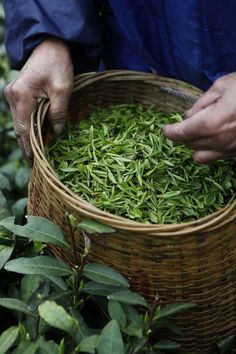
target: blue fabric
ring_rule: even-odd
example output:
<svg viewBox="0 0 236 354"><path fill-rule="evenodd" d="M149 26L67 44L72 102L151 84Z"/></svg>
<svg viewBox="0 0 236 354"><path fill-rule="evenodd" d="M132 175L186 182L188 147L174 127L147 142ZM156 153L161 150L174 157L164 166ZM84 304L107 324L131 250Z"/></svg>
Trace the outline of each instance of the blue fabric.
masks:
<svg viewBox="0 0 236 354"><path fill-rule="evenodd" d="M121 68L148 71L155 71L163 75L183 80L193 84L203 89L207 89L217 77L236 71L236 0L105 0L102 22L99 9L100 0L5 0L5 8L7 25L6 42L7 48L13 67L21 67L35 46L41 41L51 35L64 39L70 43L75 60L83 72L97 67L98 56L102 59L100 68L113 69Z"/></svg>
<svg viewBox="0 0 236 354"><path fill-rule="evenodd" d="M6 21L6 29L5 40L6 46L11 62L12 68L20 69L36 45L50 36L54 36L67 41L72 48L72 53L78 52L77 59L79 62L77 66L84 68L80 71L93 70L97 67L100 56L101 44L101 28L100 19L97 8L92 0L4 0L4 6Z"/></svg>

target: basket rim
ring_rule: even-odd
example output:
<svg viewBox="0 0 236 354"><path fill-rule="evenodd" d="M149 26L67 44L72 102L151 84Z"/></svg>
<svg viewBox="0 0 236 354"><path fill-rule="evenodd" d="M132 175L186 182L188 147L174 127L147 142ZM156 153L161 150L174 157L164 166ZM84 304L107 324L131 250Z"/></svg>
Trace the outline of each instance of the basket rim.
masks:
<svg viewBox="0 0 236 354"><path fill-rule="evenodd" d="M197 231L203 231L207 228L211 227L215 228L216 224L222 226L222 224L227 222L226 218L236 206L236 200L230 203L224 207L202 218L177 224L146 224L142 223L104 211L94 206L73 192L60 181L57 175L48 162L44 154L44 147L41 129L47 113L50 104L47 99L41 99L31 116L31 120L30 139L34 157L34 163L38 163L46 180L62 199L66 201L72 209L77 210L91 219L94 219L120 229L137 232L144 232L166 236L167 235L178 235L191 234ZM124 80L129 81L133 79L147 82L153 84L163 81L163 85L170 83L180 88L180 92L184 91L182 84L195 94L200 97L202 91L182 81L168 78L151 73L145 73L137 71L121 70L112 70L98 73L93 72L81 74L75 77L73 93L94 83L103 80Z"/></svg>

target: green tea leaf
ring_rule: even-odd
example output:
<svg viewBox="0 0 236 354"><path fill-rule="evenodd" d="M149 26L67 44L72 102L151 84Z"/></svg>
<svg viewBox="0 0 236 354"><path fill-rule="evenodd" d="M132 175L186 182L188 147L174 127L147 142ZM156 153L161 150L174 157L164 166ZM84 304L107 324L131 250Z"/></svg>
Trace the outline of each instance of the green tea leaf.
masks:
<svg viewBox="0 0 236 354"><path fill-rule="evenodd" d="M0 269L2 269L5 264L9 259L10 258L14 248L13 246L11 247L3 245L0 245Z"/></svg>
<svg viewBox="0 0 236 354"><path fill-rule="evenodd" d="M94 281L90 281L85 284L83 291L88 294L102 296L107 296L114 292L126 290L126 288L124 287L107 285L105 284L98 283Z"/></svg>
<svg viewBox="0 0 236 354"><path fill-rule="evenodd" d="M48 275L59 276L69 275L73 273L69 266L62 261L46 256L38 256L31 258L26 258L24 257L12 260L6 263L4 268L8 271L24 274Z"/></svg>
<svg viewBox="0 0 236 354"><path fill-rule="evenodd" d="M82 339L77 348L78 351L80 352L92 354L95 354L95 351L100 337L97 335L93 335Z"/></svg>
<svg viewBox="0 0 236 354"><path fill-rule="evenodd" d="M135 308L131 305L125 304L126 303L121 303L123 309L125 313L128 320L129 321L134 323L140 326L142 326L142 318L141 316Z"/></svg>
<svg viewBox="0 0 236 354"><path fill-rule="evenodd" d="M0 221L11 215L9 210L7 208L3 207L0 206Z"/></svg>
<svg viewBox="0 0 236 354"><path fill-rule="evenodd" d="M45 275L44 273L43 278L44 278L52 283L57 287L63 290L67 290L68 288L65 281L60 277L58 276L54 276L49 274Z"/></svg>
<svg viewBox="0 0 236 354"><path fill-rule="evenodd" d="M65 354L65 343L64 338L60 341L59 350L59 354Z"/></svg>
<svg viewBox="0 0 236 354"><path fill-rule="evenodd" d="M2 191L0 189L0 208L6 208L7 202L6 203L6 198Z"/></svg>
<svg viewBox="0 0 236 354"><path fill-rule="evenodd" d="M70 315L71 313L72 317L76 318L79 324L79 329L82 336L83 337L89 337L92 332L87 325L83 317L79 312L79 311L73 308L70 311Z"/></svg>
<svg viewBox="0 0 236 354"><path fill-rule="evenodd" d="M122 332L126 333L127 335L136 337L141 339L143 335L143 333L142 324L140 324L132 322L133 323L130 323L127 327L123 328L122 327Z"/></svg>
<svg viewBox="0 0 236 354"><path fill-rule="evenodd" d="M119 302L110 300L108 303L108 312L111 318L112 319L116 320L120 328L121 327L125 327L127 323L125 312L124 312L122 307Z"/></svg>
<svg viewBox="0 0 236 354"><path fill-rule="evenodd" d="M115 230L109 226L105 225L93 220L85 220L81 222L78 225L80 228L90 234L99 233L111 233L115 232Z"/></svg>
<svg viewBox="0 0 236 354"><path fill-rule="evenodd" d="M4 354L12 347L15 342L17 338L19 333L19 329L17 327L13 326L2 332L2 334L0 336L0 353L3 354Z"/></svg>
<svg viewBox="0 0 236 354"><path fill-rule="evenodd" d="M154 333L159 332L159 330L164 328L167 329L175 334L180 335L182 334L182 332L180 328L177 324L177 323L170 319L165 317L159 318L157 317L155 322L152 328L152 332Z"/></svg>
<svg viewBox="0 0 236 354"><path fill-rule="evenodd" d="M30 316L34 317L35 315L29 308L25 303L17 299L13 298L0 298L0 306L13 310L25 313L26 315L30 315Z"/></svg>
<svg viewBox="0 0 236 354"><path fill-rule="evenodd" d="M0 225L15 234L19 236L24 237L31 239L35 241L47 242L60 247L67 247L68 245L65 240L64 235L58 226L46 219L42 217L36 216L29 216L27 225L22 226L14 224L14 217L10 217L0 221Z"/></svg>
<svg viewBox="0 0 236 354"><path fill-rule="evenodd" d="M133 305L140 305L146 307L148 307L148 305L146 301L143 296L140 295L127 290L128 291L123 291L114 293L109 295L108 298L110 300L114 300L123 303Z"/></svg>
<svg viewBox="0 0 236 354"><path fill-rule="evenodd" d="M11 209L14 216L15 216L17 222L19 219L19 221L22 220L23 216L24 216L25 210L27 204L28 198L22 198L18 200L13 204Z"/></svg>
<svg viewBox="0 0 236 354"><path fill-rule="evenodd" d="M168 316L172 316L182 312L193 308L197 306L196 304L192 303L184 303L179 302L181 303L176 303L164 306L165 307L161 308L158 318L166 317Z"/></svg>
<svg viewBox="0 0 236 354"><path fill-rule="evenodd" d="M167 350L172 350L180 348L182 346L178 343L170 340L160 340L162 341L158 341L153 347L154 349Z"/></svg>
<svg viewBox="0 0 236 354"><path fill-rule="evenodd" d="M59 350L59 345L53 341L51 340L47 341L43 338L45 337L40 337L37 341L36 343L41 350L42 350L42 354L58 354Z"/></svg>
<svg viewBox="0 0 236 354"><path fill-rule="evenodd" d="M220 352L220 354L225 354L229 353L230 349L231 349L235 346L236 342L236 335L232 335L223 339L217 343L217 346Z"/></svg>
<svg viewBox="0 0 236 354"><path fill-rule="evenodd" d="M26 275L22 278L20 287L21 299L24 303L27 303L31 297L38 288L40 284L40 277L37 275Z"/></svg>
<svg viewBox="0 0 236 354"><path fill-rule="evenodd" d="M144 223L156 223L175 224L200 218L210 214L231 202L235 197L235 169L233 161L227 160L220 160L208 165L200 165L193 161L192 151L180 142L174 142L164 136L162 129L164 125L182 121L181 115L177 113L167 114L159 111L154 107L145 107L135 104L122 104L104 108L98 107L92 107L89 118L77 124L68 124L64 135L56 138L47 146L46 155L52 167L65 185L82 198L96 207L107 212ZM93 233L106 232L88 221L85 231Z"/></svg>
<svg viewBox="0 0 236 354"><path fill-rule="evenodd" d="M13 353L14 354L34 354L36 353L38 349L38 345L29 341L22 341L17 348Z"/></svg>
<svg viewBox="0 0 236 354"><path fill-rule="evenodd" d="M66 291L64 290L59 290L51 292L46 298L46 300L55 301L61 300L64 299L64 300L68 297L72 296L74 293L75 292L71 289Z"/></svg>
<svg viewBox="0 0 236 354"><path fill-rule="evenodd" d="M97 350L98 354L124 354L124 346L123 341L118 324L115 320L112 320L105 326L101 333L97 348Z"/></svg>
<svg viewBox="0 0 236 354"><path fill-rule="evenodd" d="M73 335L76 325L78 328L78 324L75 318L73 318L69 315L67 313L63 307L59 305L52 301L46 301L38 307L39 314L41 318L43 318L45 322L49 324L53 327L57 328L66 332L71 335Z"/></svg>
<svg viewBox="0 0 236 354"><path fill-rule="evenodd" d="M27 186L30 175L30 171L28 167L20 167L17 172L15 178L15 182L17 187L21 189Z"/></svg>
<svg viewBox="0 0 236 354"><path fill-rule="evenodd" d="M9 182L6 176L1 173L0 174L0 189L2 190L6 190L10 191L11 189L11 187Z"/></svg>
<svg viewBox="0 0 236 354"><path fill-rule="evenodd" d="M119 273L115 270L103 264L96 263L92 263L90 264L86 264L84 267L83 271L83 275L89 279L93 280L99 283L108 285L117 286L129 287L129 284L125 278Z"/></svg>

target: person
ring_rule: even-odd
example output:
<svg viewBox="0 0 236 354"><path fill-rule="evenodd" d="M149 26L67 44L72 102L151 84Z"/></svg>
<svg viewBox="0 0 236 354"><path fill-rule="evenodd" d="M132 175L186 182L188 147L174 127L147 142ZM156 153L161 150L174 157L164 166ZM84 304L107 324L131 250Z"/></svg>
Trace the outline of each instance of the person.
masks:
<svg viewBox="0 0 236 354"><path fill-rule="evenodd" d="M207 163L216 159L236 156L236 25L235 16L236 4L234 0L190 0L78 0L4 0L6 20L6 46L13 68L21 69L19 78L7 85L5 92L13 117L16 136L19 144L28 159L33 158L29 141L30 115L36 104L38 97L47 97L50 101L49 117L55 133L60 134L64 127L69 99L72 91L73 81L73 73L107 69L126 69L152 72L188 82L206 91L186 114L187 119L180 123L164 126L163 133L171 139L181 141L194 151L194 160L200 163Z"/></svg>

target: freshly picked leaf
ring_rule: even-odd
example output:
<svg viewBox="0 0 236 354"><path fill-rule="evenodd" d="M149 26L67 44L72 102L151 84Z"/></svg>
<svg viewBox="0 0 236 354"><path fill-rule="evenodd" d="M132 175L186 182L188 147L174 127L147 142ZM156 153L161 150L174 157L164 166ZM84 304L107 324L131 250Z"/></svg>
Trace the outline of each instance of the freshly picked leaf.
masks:
<svg viewBox="0 0 236 354"><path fill-rule="evenodd" d="M168 114L157 110L154 106L145 107L141 105L129 104L113 105L105 108L99 107L92 107L89 117L76 124L68 123L64 134L52 140L46 149L46 157L64 185L85 200L103 211L143 223L175 224L199 219L225 206L235 198L235 166L232 160L219 160L209 164L198 164L193 159L193 152L181 142L173 141L167 138L162 131L163 126L183 121L179 113ZM87 232L96 233L112 232L108 229L102 227L93 220L81 222L80 227Z"/></svg>

